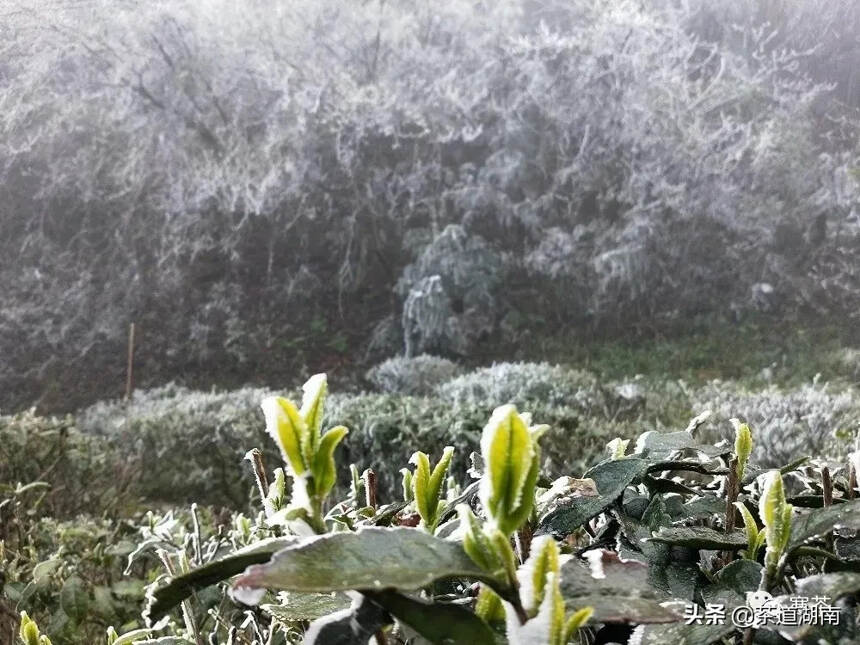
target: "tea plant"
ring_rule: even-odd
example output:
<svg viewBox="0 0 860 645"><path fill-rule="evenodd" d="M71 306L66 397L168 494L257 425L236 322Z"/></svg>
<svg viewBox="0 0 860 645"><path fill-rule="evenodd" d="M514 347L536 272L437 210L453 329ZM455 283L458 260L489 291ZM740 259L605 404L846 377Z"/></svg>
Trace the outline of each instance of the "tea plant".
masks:
<svg viewBox="0 0 860 645"><path fill-rule="evenodd" d="M399 472L378 473L349 466L351 487L341 495L334 483L340 455L350 438L344 426L324 430L327 383L323 374L306 382L300 407L282 397L267 397L262 404L267 429L284 463L269 471L259 450L248 451L261 502L255 516L214 514L194 506L188 514L151 513L138 522L139 544L131 545L127 570L150 579L143 627L131 623L102 630L108 645L131 643L422 643L563 644L572 642L683 643L852 643L860 637L856 606L860 585L860 504L857 481L860 452L851 453L846 463L801 459L779 469L764 470L755 463L755 431L734 420L734 442L706 443L699 438L704 418L696 417L685 430L614 439L607 447L606 457L577 477L544 478L541 444L550 430L510 404L496 408L481 432L480 452L469 455L468 480L453 471L458 448L422 445ZM829 598L840 619L838 624L777 625L761 621L739 630L729 618L735 609L766 599L774 612L789 606L797 596ZM21 615L19 635L25 645L63 642L47 622L37 626L29 614ZM699 624L689 619L717 604L727 608L723 624ZM401 481L397 498L378 488L381 475ZM87 597L70 589L64 602L72 610ZM19 598L24 609L33 596ZM39 493L21 489L19 497Z"/></svg>
<svg viewBox="0 0 860 645"><path fill-rule="evenodd" d="M734 443L703 444L696 437L702 417L676 433L645 432L634 441L618 438L608 446L608 456L577 478L564 476L551 482L540 475L540 439L546 429L510 404L497 408L482 431L480 454L471 454L470 482L458 482L448 475L454 449L414 453L410 468L401 469L402 499L380 500L374 471L351 468L352 489L341 500L331 500L338 445L348 432L341 426L322 432L326 379L319 374L306 383L301 408L281 397L264 400L267 428L282 453L285 467L270 475L254 452L249 454L264 504L256 519L238 517L229 533L202 539L199 532L178 545L153 537L168 573L152 586L144 614L155 636L166 629L174 635L150 642L310 643L456 643L563 644L572 642L701 643L856 642L859 632L855 603L860 587L860 518L856 467L860 453L853 453L846 464L802 459L776 470L763 470L751 461L755 436L749 426L736 422ZM719 604L728 611L767 599L771 608L788 607L795 596L827 596L840 616L839 624L778 625L760 621L740 629L730 621L697 624L688 617ZM182 623L166 617L179 606Z"/></svg>

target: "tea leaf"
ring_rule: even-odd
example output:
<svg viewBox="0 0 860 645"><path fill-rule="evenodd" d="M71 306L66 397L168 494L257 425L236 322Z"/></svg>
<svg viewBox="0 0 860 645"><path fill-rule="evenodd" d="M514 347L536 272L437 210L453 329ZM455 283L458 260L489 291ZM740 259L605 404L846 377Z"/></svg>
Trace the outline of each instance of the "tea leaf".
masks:
<svg viewBox="0 0 860 645"><path fill-rule="evenodd" d="M265 539L222 559L212 562L172 579L166 586L156 589L148 599L148 605L144 612L144 617L152 621L156 621L165 615L170 609L189 597L195 590L209 586L243 572L249 566L269 561L275 553L296 542L298 538L292 537Z"/></svg>
<svg viewBox="0 0 860 645"><path fill-rule="evenodd" d="M284 461L289 464L294 474L300 476L307 470L306 441L307 427L305 422L292 402L282 397L266 397L261 404L265 418L267 431L274 440L281 451Z"/></svg>
<svg viewBox="0 0 860 645"><path fill-rule="evenodd" d="M334 533L307 538L276 553L268 564L251 566L233 587L281 589L290 591L321 592L344 590L402 589L407 590L419 589L439 579L459 576L495 582L471 560L459 543L438 539L423 531L409 528L364 527L355 533Z"/></svg>
<svg viewBox="0 0 860 645"><path fill-rule="evenodd" d="M327 431L322 437L314 455L312 468L314 480L314 491L317 496L324 497L329 493L336 483L336 466L333 453L339 442L349 433L345 426L337 426Z"/></svg>
<svg viewBox="0 0 860 645"><path fill-rule="evenodd" d="M462 606L446 603L431 603L416 599L394 591L369 592L369 597L401 622L407 625L431 643L492 643L494 639L493 631L479 616Z"/></svg>
<svg viewBox="0 0 860 645"><path fill-rule="evenodd" d="M734 531L730 533L726 533L707 527L679 527L675 528L664 528L646 540L665 543L697 549L722 550L738 550L747 546L746 535L740 531Z"/></svg>
<svg viewBox="0 0 860 645"><path fill-rule="evenodd" d="M358 643L365 643L381 628L392 621L385 610L366 596L357 596L351 607L325 616L312 622L305 634L303 642L306 645L354 645Z"/></svg>
<svg viewBox="0 0 860 645"><path fill-rule="evenodd" d="M805 513L797 512L792 520L790 537L786 547L789 551L814 538L825 535L836 528L843 528L851 530L860 530L860 498L845 503L824 508L815 509Z"/></svg>
<svg viewBox="0 0 860 645"><path fill-rule="evenodd" d="M622 459L605 461L586 472L583 478L593 479L600 494L596 497L592 496L576 497L565 502L540 519L538 532L551 534L559 540L572 533L584 523L605 510L616 500L633 481L643 476L647 470L648 462L642 459L628 457Z"/></svg>
<svg viewBox="0 0 860 645"><path fill-rule="evenodd" d="M80 578L73 576L66 580L60 592L60 606L73 622L77 623L87 616L90 604L90 598L86 590L84 582Z"/></svg>
<svg viewBox="0 0 860 645"><path fill-rule="evenodd" d="M515 521L523 515L522 509L529 513L534 502L533 495L537 474L534 464L536 460L535 444L527 426L513 405L506 405L495 409L483 432L481 442L482 455L487 469L482 479L480 491L481 501L489 516L506 535L510 535L520 525Z"/></svg>
<svg viewBox="0 0 860 645"><path fill-rule="evenodd" d="M340 611L349 607L351 603L351 599L343 593L312 593L286 592L280 604L267 604L261 605L261 609L280 620L286 622L290 621L313 620L334 612Z"/></svg>

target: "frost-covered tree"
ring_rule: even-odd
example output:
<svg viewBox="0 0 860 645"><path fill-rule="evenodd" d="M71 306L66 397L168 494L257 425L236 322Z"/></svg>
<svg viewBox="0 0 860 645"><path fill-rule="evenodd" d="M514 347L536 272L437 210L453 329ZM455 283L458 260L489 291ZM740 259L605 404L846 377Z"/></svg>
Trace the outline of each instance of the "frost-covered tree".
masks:
<svg viewBox="0 0 860 645"><path fill-rule="evenodd" d="M400 321L414 282L439 275L451 305L450 323L473 341L504 332L500 323L510 311L533 311L551 325L661 323L691 314L751 306L752 285L769 284L774 307L857 314L858 190L856 59L850 28L858 16L851 2L765 2L758 13L737 1L725 15L699 0L611 1L512 0L439 2L308 0L281 2L206 0L136 3L125 0L9 0L0 9L0 280L6 305L0 312L3 400L23 402L57 382L78 383L81 370L91 370L100 392L119 375L125 324L134 319L147 331L144 374L201 373L226 363L239 377L279 371L296 346L334 351L328 331L345 328L348 341L362 342L383 315ZM488 267L460 266L456 248L445 272L422 273L421 263L452 223L463 248L485 248ZM491 284L483 296L453 293L450 278L466 268ZM813 45L817 26L833 37ZM317 337L297 337L304 328L318 329ZM823 64L838 60L840 72Z"/></svg>

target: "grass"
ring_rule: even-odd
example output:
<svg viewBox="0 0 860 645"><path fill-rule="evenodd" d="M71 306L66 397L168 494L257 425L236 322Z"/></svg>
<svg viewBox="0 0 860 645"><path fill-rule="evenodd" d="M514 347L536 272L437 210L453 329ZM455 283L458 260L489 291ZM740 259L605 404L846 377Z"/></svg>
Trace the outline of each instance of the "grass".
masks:
<svg viewBox="0 0 860 645"><path fill-rule="evenodd" d="M815 326L784 322L759 321L740 325L721 324L670 338L655 338L636 341L607 341L588 343L562 336L546 339L539 345L537 358L533 349L528 359L564 363L590 370L602 379L618 379L640 374L649 377L683 379L694 384L701 384L713 379L734 380L753 387L767 381L790 387L811 381L819 373L826 380L857 382L857 368L842 360L847 348L858 348L855 330L833 324Z"/></svg>

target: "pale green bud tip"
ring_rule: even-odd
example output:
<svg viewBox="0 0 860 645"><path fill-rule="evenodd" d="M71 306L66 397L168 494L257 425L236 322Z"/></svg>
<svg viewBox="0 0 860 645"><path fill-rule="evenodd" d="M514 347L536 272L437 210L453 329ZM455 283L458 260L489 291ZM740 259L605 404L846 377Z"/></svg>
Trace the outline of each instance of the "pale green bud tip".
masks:
<svg viewBox="0 0 860 645"><path fill-rule="evenodd" d="M505 405L496 409L482 432L481 446L485 467L479 495L482 503L491 521L506 533L512 532L524 521L533 504L534 486L537 476L537 458L539 453L536 442L513 405Z"/></svg>
<svg viewBox="0 0 860 645"><path fill-rule="evenodd" d="M19 632L19 636L25 645L38 645L40 633L37 625L28 615L26 611L22 611L20 615L21 617Z"/></svg>
<svg viewBox="0 0 860 645"><path fill-rule="evenodd" d="M324 373L318 373L309 378L302 387L303 393L304 395L312 398L316 396L322 389L327 387L327 375Z"/></svg>
<svg viewBox="0 0 860 645"><path fill-rule="evenodd" d="M629 444L629 440L623 440L620 438L615 438L607 444L607 449L610 455L613 460L619 459L624 457L626 453Z"/></svg>
<svg viewBox="0 0 860 645"><path fill-rule="evenodd" d="M734 448L739 462L740 470L739 474L743 475L743 469L752 451L753 445L752 434L750 428L747 424L741 422L737 419L733 418L731 421L735 429L735 441Z"/></svg>
<svg viewBox="0 0 860 645"><path fill-rule="evenodd" d="M301 417L308 425L314 434L319 432L321 428L324 404L327 392L327 379L326 374L322 373L312 376L303 386L303 391L302 404L300 412Z"/></svg>
<svg viewBox="0 0 860 645"><path fill-rule="evenodd" d="M297 475L304 473L307 468L302 450L302 443L307 431L306 425L292 402L282 397L273 396L264 398L261 404L265 419L267 432L273 439L281 451L283 457Z"/></svg>
<svg viewBox="0 0 860 645"><path fill-rule="evenodd" d="M771 470L765 476L759 503L759 511L762 521L766 527L770 527L780 523L783 516L783 509L786 503L782 478L779 470Z"/></svg>

